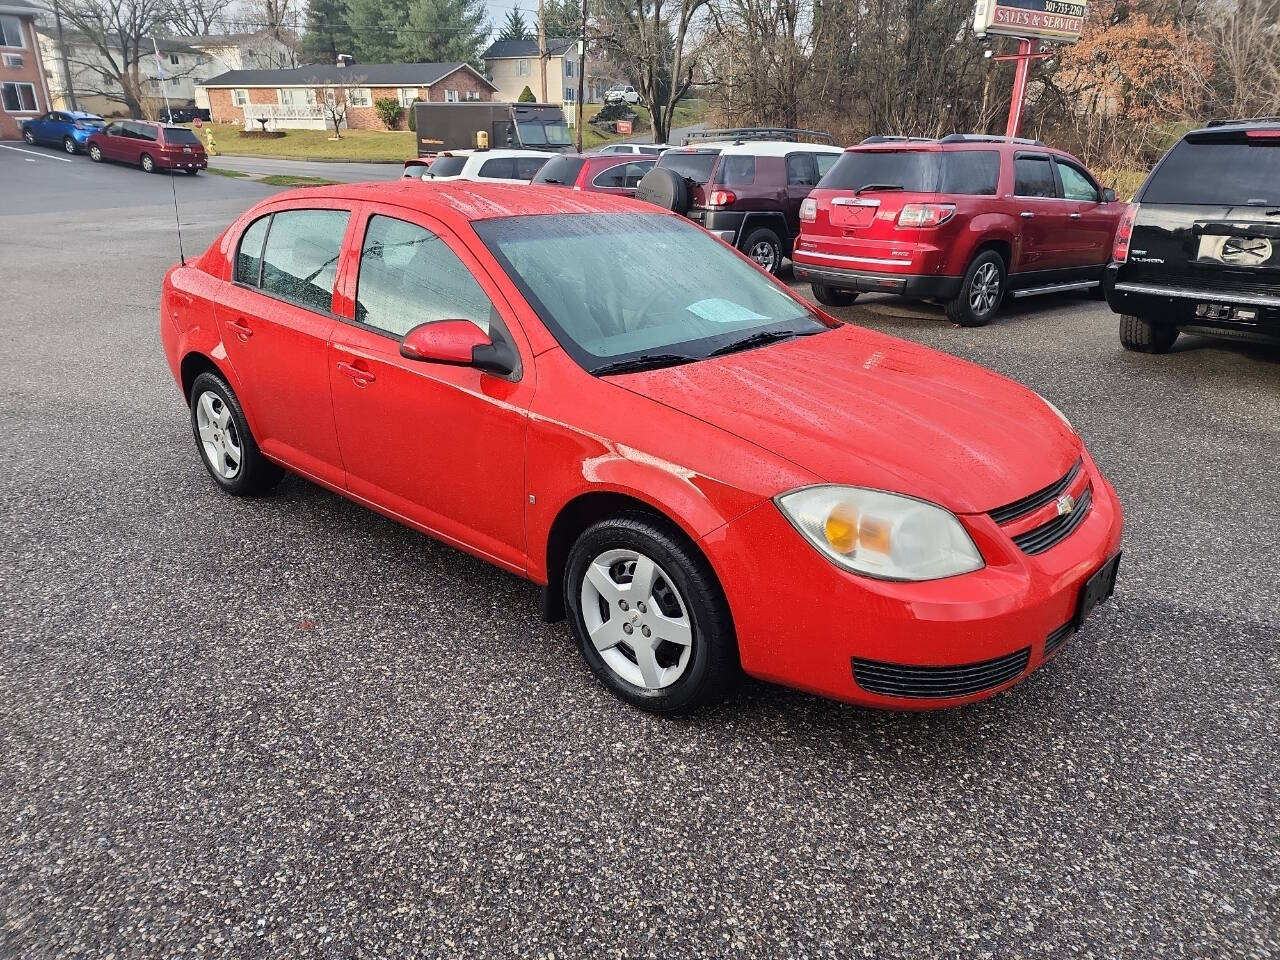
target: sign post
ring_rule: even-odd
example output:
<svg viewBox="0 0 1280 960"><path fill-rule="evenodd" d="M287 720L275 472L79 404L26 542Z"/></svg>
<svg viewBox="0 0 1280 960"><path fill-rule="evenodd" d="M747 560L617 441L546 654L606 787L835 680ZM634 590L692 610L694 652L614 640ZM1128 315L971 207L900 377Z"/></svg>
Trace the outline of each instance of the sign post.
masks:
<svg viewBox="0 0 1280 960"><path fill-rule="evenodd" d="M1016 137L1023 117L1030 66L1033 60L1045 59L1053 55L1038 50L1040 40L1047 40L1059 43L1077 43L1083 30L1087 6L1085 0L977 0L974 19L974 29L977 36L984 37L991 35L1016 37L1019 41L1019 53L994 57L997 62L1012 60L1017 64L1006 130L1006 137Z"/></svg>

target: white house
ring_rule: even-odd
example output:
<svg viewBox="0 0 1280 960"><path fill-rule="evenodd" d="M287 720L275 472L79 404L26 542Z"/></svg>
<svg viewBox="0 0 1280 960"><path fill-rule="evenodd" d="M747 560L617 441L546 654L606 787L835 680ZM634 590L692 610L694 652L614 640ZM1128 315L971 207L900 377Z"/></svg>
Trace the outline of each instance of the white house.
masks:
<svg viewBox="0 0 1280 960"><path fill-rule="evenodd" d="M488 78L497 89L493 99L501 101L516 101L526 85L538 100L542 100L538 40L524 40L494 41L482 55ZM547 38L547 84L546 103L576 103L578 72L582 63L578 51L578 40L574 38ZM588 59L586 63L587 74L584 80L584 96L587 101L599 101L608 84L594 69L594 63Z"/></svg>

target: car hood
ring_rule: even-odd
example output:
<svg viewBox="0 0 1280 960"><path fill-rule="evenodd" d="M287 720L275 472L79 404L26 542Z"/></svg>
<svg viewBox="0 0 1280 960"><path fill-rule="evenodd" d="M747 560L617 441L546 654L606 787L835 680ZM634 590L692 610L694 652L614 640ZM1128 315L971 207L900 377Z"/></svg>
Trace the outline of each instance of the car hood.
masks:
<svg viewBox="0 0 1280 960"><path fill-rule="evenodd" d="M1080 455L1080 441L1032 391L1002 376L952 356L859 327L845 326L830 332L698 362L616 377L617 385L720 428L787 459L826 482L851 484L902 493L941 504L958 513L982 513L1017 500L1060 479Z"/></svg>

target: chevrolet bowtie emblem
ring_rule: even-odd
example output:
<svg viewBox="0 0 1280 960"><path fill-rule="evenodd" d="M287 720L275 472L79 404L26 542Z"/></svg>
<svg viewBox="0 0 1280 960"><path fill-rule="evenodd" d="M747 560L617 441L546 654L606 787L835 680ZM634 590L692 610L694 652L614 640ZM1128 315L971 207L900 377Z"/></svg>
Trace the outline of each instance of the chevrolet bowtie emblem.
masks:
<svg viewBox="0 0 1280 960"><path fill-rule="evenodd" d="M1069 493L1059 498L1057 502L1057 512L1059 516L1065 516L1071 513L1075 509L1076 501Z"/></svg>

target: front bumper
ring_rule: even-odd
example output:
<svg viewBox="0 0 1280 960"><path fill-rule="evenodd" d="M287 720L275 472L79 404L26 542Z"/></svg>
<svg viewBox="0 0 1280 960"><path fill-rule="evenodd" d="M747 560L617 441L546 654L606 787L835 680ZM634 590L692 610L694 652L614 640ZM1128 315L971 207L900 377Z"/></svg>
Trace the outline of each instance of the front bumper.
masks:
<svg viewBox="0 0 1280 960"><path fill-rule="evenodd" d="M988 564L979 571L941 580L913 583L881 581L852 574L832 564L797 534L773 502L766 502L703 539L702 544L720 575L734 619L743 670L756 677L851 703L891 709L931 709L978 701L1014 685L1058 652L1073 628L1083 584L1119 552L1123 522L1121 508L1112 488L1085 453L1083 459L1093 495L1089 512L1073 533L1048 551L1032 556L1022 552L987 514L961 516ZM890 696L872 692L855 680L858 661L904 668L992 669L985 665L1000 660L999 682L972 694L937 697Z"/></svg>
<svg viewBox="0 0 1280 960"><path fill-rule="evenodd" d="M911 298L949 300L958 295L963 281L962 277L911 274L881 273L816 264L793 258L793 272L796 279L844 290L890 293ZM795 258L801 258L805 255L797 251Z"/></svg>

